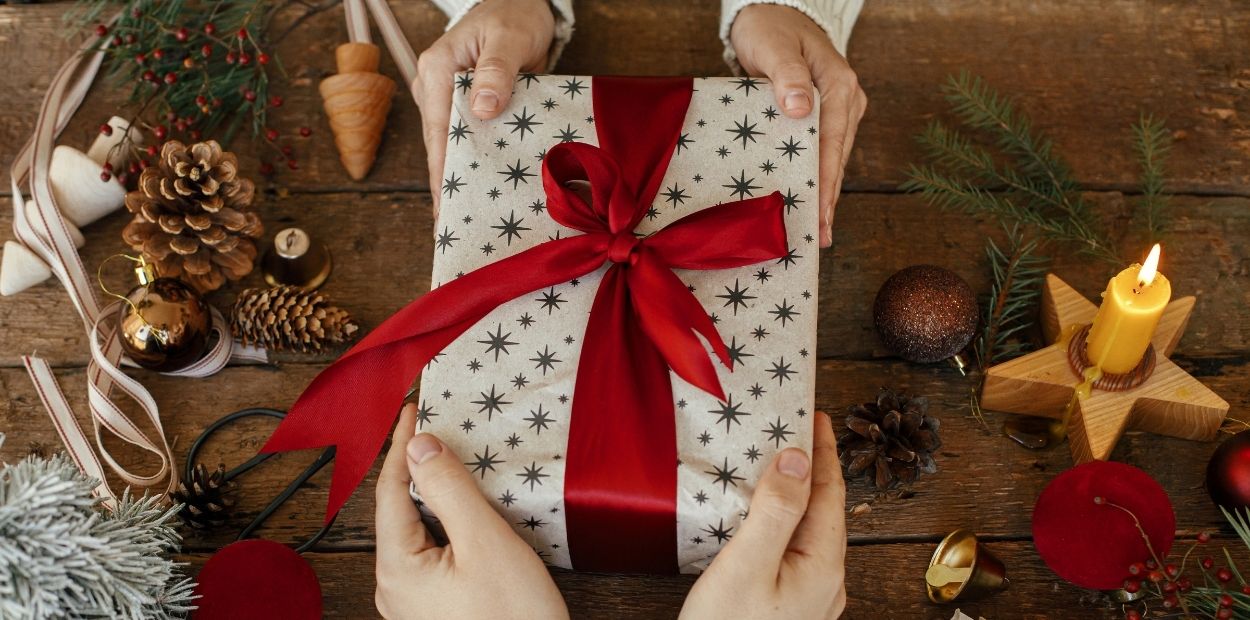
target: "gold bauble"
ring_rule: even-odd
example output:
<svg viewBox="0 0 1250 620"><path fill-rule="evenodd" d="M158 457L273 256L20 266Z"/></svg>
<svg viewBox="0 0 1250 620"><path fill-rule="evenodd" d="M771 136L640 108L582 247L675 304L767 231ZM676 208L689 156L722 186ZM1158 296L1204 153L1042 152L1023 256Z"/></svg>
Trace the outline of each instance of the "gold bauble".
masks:
<svg viewBox="0 0 1250 620"><path fill-rule="evenodd" d="M186 367L202 358L208 347L212 320L210 308L190 286L175 278L155 278L149 265L145 264L135 270L140 283L126 295L128 302L119 316L119 334L123 348L128 356L141 367L162 372L175 371Z"/></svg>

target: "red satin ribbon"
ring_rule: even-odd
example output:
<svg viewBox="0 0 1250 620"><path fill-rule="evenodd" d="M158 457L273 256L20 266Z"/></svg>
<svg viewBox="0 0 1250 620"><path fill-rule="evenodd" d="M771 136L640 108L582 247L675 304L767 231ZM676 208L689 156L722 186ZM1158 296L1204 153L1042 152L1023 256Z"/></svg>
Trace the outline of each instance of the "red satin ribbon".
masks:
<svg viewBox="0 0 1250 620"><path fill-rule="evenodd" d="M700 210L643 239L632 232L653 201L675 147L692 93L691 78L592 78L592 89L599 146L567 142L550 148L542 166L549 215L558 223L586 234L549 241L461 276L427 293L381 324L311 382L261 451L269 453L336 445L337 454L326 517L334 515L364 478L381 449L406 390L426 362L504 301L587 274L610 262L592 306L579 365L573 401L565 477L565 504L569 546L574 566L581 570L672 572L676 571L676 435L669 369L694 386L720 398L725 397L699 334L727 367L729 353L707 314L672 269L728 269L780 257L787 252L781 195L777 193ZM568 186L575 179L589 182L590 204Z"/></svg>

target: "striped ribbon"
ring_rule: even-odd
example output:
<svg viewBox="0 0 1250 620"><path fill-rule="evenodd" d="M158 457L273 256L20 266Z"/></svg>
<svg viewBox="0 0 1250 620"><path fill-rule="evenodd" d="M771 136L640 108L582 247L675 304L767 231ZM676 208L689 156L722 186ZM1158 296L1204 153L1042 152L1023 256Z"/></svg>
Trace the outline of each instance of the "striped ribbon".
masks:
<svg viewBox="0 0 1250 620"><path fill-rule="evenodd" d="M50 185L49 172L55 140L82 103L103 61L107 41L93 35L57 72L43 100L34 133L21 150L10 169L16 238L47 263L64 287L83 322L92 354L87 368L89 413L92 424L91 437L82 429L47 360L25 355L22 360L69 454L83 472L101 481L95 492L111 507L117 497L106 481L105 463L127 485L173 489L178 485L178 470L162 425L157 404L143 385L120 370L122 365L134 366L123 354L116 330L116 315L123 308L120 301L102 307L63 218ZM167 375L204 378L221 370L232 360L267 362L265 350L235 344L223 316L213 309L215 343L206 356L189 367ZM103 443L104 431L159 458L161 467L149 476L132 473L115 460ZM141 430L112 399L115 388L135 402L157 434L155 439ZM28 182L34 217L28 217L21 188Z"/></svg>
<svg viewBox="0 0 1250 620"><path fill-rule="evenodd" d="M380 32L383 40L404 80L406 88L410 91L417 77L417 57L403 33L386 0L344 0L345 18L350 42L371 43L366 5Z"/></svg>

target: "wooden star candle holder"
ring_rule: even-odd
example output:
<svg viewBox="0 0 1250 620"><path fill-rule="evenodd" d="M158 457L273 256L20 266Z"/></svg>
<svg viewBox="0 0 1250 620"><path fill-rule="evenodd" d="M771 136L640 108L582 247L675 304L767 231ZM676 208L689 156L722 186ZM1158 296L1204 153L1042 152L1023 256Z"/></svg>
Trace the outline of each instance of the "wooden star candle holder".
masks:
<svg viewBox="0 0 1250 620"><path fill-rule="evenodd" d="M1230 408L1227 402L1168 359L1180 339L1196 301L1190 296L1171 301L1165 309L1152 340L1153 367L1130 381L1137 386L1111 385L1112 390L1099 388L1109 384L1098 382L1087 397L1076 399L1068 423L1068 440L1075 463L1107 459L1124 431L1130 428L1191 440L1214 440ZM1047 276L1042 299L1042 325L1045 339L1056 344L988 369L980 405L988 410L1061 419L1082 379L1074 369L1069 356L1069 339L1093 321L1098 307L1052 273ZM1149 366L1149 359L1138 368Z"/></svg>

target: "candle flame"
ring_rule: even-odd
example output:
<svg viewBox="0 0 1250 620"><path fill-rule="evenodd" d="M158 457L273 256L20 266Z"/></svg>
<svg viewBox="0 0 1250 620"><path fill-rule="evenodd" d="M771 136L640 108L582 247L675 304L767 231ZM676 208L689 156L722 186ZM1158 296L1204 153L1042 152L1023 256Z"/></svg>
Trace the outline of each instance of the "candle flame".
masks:
<svg viewBox="0 0 1250 620"><path fill-rule="evenodd" d="M1139 282L1142 287L1150 285L1157 275L1157 267L1161 252L1161 245L1156 243L1152 248L1148 256L1139 271Z"/></svg>

